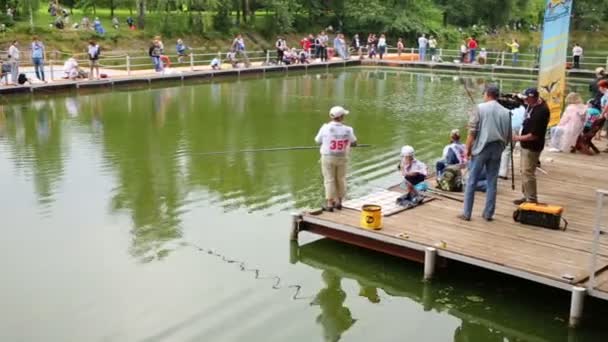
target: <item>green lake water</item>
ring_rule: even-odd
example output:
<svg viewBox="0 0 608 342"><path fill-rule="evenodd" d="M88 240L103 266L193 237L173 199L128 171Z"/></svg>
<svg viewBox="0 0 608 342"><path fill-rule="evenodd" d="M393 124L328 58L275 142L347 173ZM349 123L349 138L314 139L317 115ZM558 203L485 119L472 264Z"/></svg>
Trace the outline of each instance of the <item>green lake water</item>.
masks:
<svg viewBox="0 0 608 342"><path fill-rule="evenodd" d="M347 121L354 127L360 142L374 146L353 150L348 176L349 196L358 196L400 181L396 169L400 146L411 143L417 150L419 158L431 164L438 158L452 128L464 127L471 104L459 79L398 71L354 68L335 71L183 84L27 97L4 98L0 114L0 233L0 341L607 341L608 303L589 300L582 329L570 332L567 328L569 293L453 263L431 283L422 283L422 266L302 233L299 246L289 242L290 212L321 205L322 190L318 150L211 154L205 152L311 145L331 106L339 103L352 111ZM478 101L489 76L464 79ZM532 84L532 80L494 80L507 90L520 90Z"/></svg>

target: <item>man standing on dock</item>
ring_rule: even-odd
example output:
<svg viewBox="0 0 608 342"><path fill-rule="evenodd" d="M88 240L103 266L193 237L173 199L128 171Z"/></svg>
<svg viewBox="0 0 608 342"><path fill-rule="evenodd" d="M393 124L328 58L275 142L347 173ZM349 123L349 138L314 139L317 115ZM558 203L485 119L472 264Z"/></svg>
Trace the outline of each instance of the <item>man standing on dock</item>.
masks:
<svg viewBox="0 0 608 342"><path fill-rule="evenodd" d="M529 88L524 93L526 104L526 112L523 123L521 135L515 135L512 140L521 142L521 165L523 198L514 201L514 204L519 205L526 202L537 203L538 199L537 194L537 187L535 173L539 163L540 156L545 144L545 137L550 117L550 111L545 101L539 95L537 88Z"/></svg>
<svg viewBox="0 0 608 342"><path fill-rule="evenodd" d="M466 183L463 212L458 218L467 221L471 220L476 185L484 169L487 176L487 187L485 208L482 215L486 221L492 221L495 210L497 186L497 180L500 164L500 157L511 137L510 112L496 101L499 96L499 88L491 84L485 89L484 96L485 102L478 105L474 112L469 117L469 133L466 144L467 161L469 159L468 175Z"/></svg>
<svg viewBox="0 0 608 342"><path fill-rule="evenodd" d="M342 201L346 193L346 166L349 152L351 146L356 146L356 138L354 134L353 128L343 124L344 118L350 112L339 105L331 108L329 113L331 121L323 125L315 138L315 142L321 145L320 151L321 155L321 165L324 182L326 203L323 207L323 210L331 212L335 209L342 210Z"/></svg>
<svg viewBox="0 0 608 342"><path fill-rule="evenodd" d="M418 38L419 54L419 61L425 62L426 51L428 43L428 39L426 38L425 34L423 34Z"/></svg>

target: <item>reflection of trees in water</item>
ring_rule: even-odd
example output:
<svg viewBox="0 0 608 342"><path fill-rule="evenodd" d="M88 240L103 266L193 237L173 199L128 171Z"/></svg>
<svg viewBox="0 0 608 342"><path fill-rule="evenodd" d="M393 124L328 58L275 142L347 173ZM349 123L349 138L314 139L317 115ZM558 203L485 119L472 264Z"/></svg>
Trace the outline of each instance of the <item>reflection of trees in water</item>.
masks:
<svg viewBox="0 0 608 342"><path fill-rule="evenodd" d="M61 143L61 121L67 114L71 121L90 128L92 144L101 144L106 165L116 177L116 186L112 193L111 210L128 212L133 222L133 254L146 260L162 251L166 242L181 236L180 217L183 204L192 186L211 192L226 211L241 208L259 210L273 206L281 206L283 210L294 206L314 206L321 196L321 184L317 150L247 154L231 153L225 155L201 156L196 153L254 148L311 145L313 137L323 122L327 121L327 111L332 104L343 104L355 109L348 122L356 128L359 138L383 146L391 144L394 137L405 134L399 117L384 115L385 105L368 99L370 94L386 95L416 89L404 77L402 82L387 82L393 75L381 75L387 80L378 80L379 74L372 71L357 71L334 74L319 74L215 83L187 88L175 87L129 92L115 92L39 101L40 113L57 111L61 115L13 115L16 119L7 118L7 131L15 146L28 145L37 153L37 163L61 164L65 148ZM48 166L33 166L35 170L47 170L39 175L39 194L51 197L54 191L52 184L62 172ZM385 126L381 132L368 120L380 118ZM22 119L27 125L10 124ZM418 130L418 126L412 124L407 130ZM19 143L21 135L25 143Z"/></svg>
<svg viewBox="0 0 608 342"><path fill-rule="evenodd" d="M111 205L113 211L129 211L133 223L132 231L133 237L131 253L143 261L149 261L166 256L168 252L165 248L165 243L181 237L179 210L187 193L180 181L179 169L175 155L180 143L179 112L170 110L175 106L175 88L152 90L152 101L146 96L139 96L131 99L133 112L129 113L122 111L104 111L103 116L98 118L103 124L103 144L105 157L112 166L119 183L114 190ZM120 93L100 96L97 100L103 102L105 108L123 108L122 104L128 103L127 93ZM125 114L130 119L124 119Z"/></svg>
<svg viewBox="0 0 608 342"><path fill-rule="evenodd" d="M61 123L54 110L54 104L50 101L35 101L28 105L18 103L13 105L4 106L3 110L6 122L5 127L6 140L16 169L32 175L35 190L40 204L46 207L52 203L55 192L64 172L64 164L63 160L66 154L63 142Z"/></svg>
<svg viewBox="0 0 608 342"><path fill-rule="evenodd" d="M326 287L320 290L310 305L319 305L321 312L315 321L322 326L324 334L325 341L330 341L332 342L339 341L343 333L349 329L356 321L348 308L343 305L346 299L346 294L341 287L341 278L331 271L325 270L322 274L323 281L325 282Z"/></svg>

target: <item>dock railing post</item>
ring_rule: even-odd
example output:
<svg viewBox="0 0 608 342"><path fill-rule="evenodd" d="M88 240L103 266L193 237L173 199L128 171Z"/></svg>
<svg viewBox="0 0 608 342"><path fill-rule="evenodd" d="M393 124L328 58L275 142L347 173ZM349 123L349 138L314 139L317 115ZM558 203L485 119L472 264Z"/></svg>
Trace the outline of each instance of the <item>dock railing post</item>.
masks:
<svg viewBox="0 0 608 342"><path fill-rule="evenodd" d="M130 57L128 54L126 57L126 63L127 75L130 76L131 74L131 72Z"/></svg>
<svg viewBox="0 0 608 342"><path fill-rule="evenodd" d="M583 287L574 286L572 289L571 304L569 318L569 326L573 328L578 326L581 320L586 292L586 289Z"/></svg>
<svg viewBox="0 0 608 342"><path fill-rule="evenodd" d="M55 52L53 52L52 54L51 52L50 67L50 80L53 81L54 79L54 68L53 66L55 58Z"/></svg>
<svg viewBox="0 0 608 342"><path fill-rule="evenodd" d="M589 276L590 278L587 287L589 291L593 291L595 286L595 273L597 269L597 256L598 252L600 235L602 234L601 224L601 220L603 209L603 204L604 196L608 195L608 193L604 190L596 190L596 207L593 234L592 249L592 253L589 268Z"/></svg>
<svg viewBox="0 0 608 342"><path fill-rule="evenodd" d="M298 213L293 213L291 214L292 218L292 228L290 236L290 240L292 241L296 241L298 240L299 230L299 226L302 219L301 215Z"/></svg>
<svg viewBox="0 0 608 342"><path fill-rule="evenodd" d="M426 281L431 280L434 274L435 270L436 262L436 258L437 252L436 248L431 247L427 247L425 250L424 269L424 280Z"/></svg>
<svg viewBox="0 0 608 342"><path fill-rule="evenodd" d="M607 56L606 61L605 68L608 69L608 58Z"/></svg>
<svg viewBox="0 0 608 342"><path fill-rule="evenodd" d="M194 53L190 53L190 71L194 71Z"/></svg>

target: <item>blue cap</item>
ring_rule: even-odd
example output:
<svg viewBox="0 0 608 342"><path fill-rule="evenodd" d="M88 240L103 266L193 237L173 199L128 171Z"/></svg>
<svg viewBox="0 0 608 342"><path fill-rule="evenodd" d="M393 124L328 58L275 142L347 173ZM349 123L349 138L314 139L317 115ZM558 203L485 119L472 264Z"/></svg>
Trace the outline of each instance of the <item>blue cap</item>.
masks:
<svg viewBox="0 0 608 342"><path fill-rule="evenodd" d="M523 94L526 98L530 97L537 98L539 97L539 93L537 89L535 88L529 88L525 90Z"/></svg>

